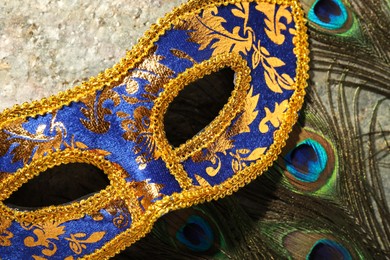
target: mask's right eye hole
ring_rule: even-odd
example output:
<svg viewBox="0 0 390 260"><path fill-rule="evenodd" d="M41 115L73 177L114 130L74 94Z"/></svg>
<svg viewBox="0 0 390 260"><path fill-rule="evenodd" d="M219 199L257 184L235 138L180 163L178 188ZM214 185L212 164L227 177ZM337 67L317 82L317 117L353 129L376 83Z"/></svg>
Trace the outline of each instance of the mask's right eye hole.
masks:
<svg viewBox="0 0 390 260"><path fill-rule="evenodd" d="M167 139L172 146L177 147L189 140L209 124L218 116L219 112L228 101L234 88L234 71L230 68L225 68L206 76L188 85L182 90L169 105L166 113L164 117L164 126Z"/></svg>
<svg viewBox="0 0 390 260"><path fill-rule="evenodd" d="M61 205L80 200L92 195L106 188L110 184L108 177L103 171L92 165L81 163L72 163L70 164L65 164L48 169L21 186L17 191L13 192L9 198L4 201L6 205L12 208L27 210L33 210L44 207L54 205Z"/></svg>

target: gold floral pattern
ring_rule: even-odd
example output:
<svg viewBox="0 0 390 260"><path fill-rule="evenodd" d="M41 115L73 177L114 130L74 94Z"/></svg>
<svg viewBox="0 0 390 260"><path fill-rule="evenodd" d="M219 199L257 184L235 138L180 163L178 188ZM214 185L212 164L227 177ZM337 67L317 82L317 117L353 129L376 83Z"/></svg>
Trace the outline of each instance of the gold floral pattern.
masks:
<svg viewBox="0 0 390 260"><path fill-rule="evenodd" d="M251 87L245 99L245 102L243 107L243 111L239 116L235 124L233 124L229 130L224 132L220 137L207 148L206 152L200 151L191 157L192 161L197 162L210 161L213 165L206 168L206 172L209 176L213 177L217 175L221 168L221 160L217 153L221 153L226 155L228 150L232 149L234 146L234 137L242 133L246 133L250 132L250 126L256 118L259 112L255 110L259 99L259 94L253 96L253 87ZM244 159L240 156L240 152L238 150L235 155L231 154L234 159L231 164L232 164L232 169L235 171L242 168L243 163ZM262 154L259 154L259 150L255 149L254 154L247 156L246 160L256 160ZM244 154L250 151L241 151Z"/></svg>
<svg viewBox="0 0 390 260"><path fill-rule="evenodd" d="M235 26L232 31L226 30L223 24L227 22L224 18L218 15L218 8L216 7L205 10L201 16L194 16L182 22L177 28L187 30L192 30L189 34L192 41L200 45L199 50L203 50L210 46L213 50L213 55L221 54L227 51L246 54L251 50L254 38L254 33L252 28L247 26L247 24L249 17L249 3L236 4L236 8L232 11L235 16L243 19L243 26Z"/></svg>
<svg viewBox="0 0 390 260"><path fill-rule="evenodd" d="M142 209L145 210L151 205L153 200L162 196L161 192L159 191L163 188L163 184L149 183L149 179L145 181L139 182L130 182L128 185L136 191L135 195L138 197L138 200Z"/></svg>
<svg viewBox="0 0 390 260"><path fill-rule="evenodd" d="M56 122L56 116L53 115L49 131L49 132L55 136L49 136L45 135L46 125L41 125L37 127L35 133L31 133L22 127L23 119L17 120L0 131L0 140L2 140L2 144L0 147L0 156L4 156L15 143L19 144L10 152L13 156L12 162L23 161L24 165L29 162L30 158L33 160L42 156L49 151L54 151L59 150L64 137L66 137L67 133L65 126L60 122Z"/></svg>
<svg viewBox="0 0 390 260"><path fill-rule="evenodd" d="M267 49L261 46L259 41L257 47L254 47L254 52L252 58L253 67L255 68L261 63L264 69L264 74L266 85L274 92L279 93L283 93L282 88L285 89L290 90L294 89L294 82L292 78L286 73L281 74L277 72L277 68L281 67L285 65L284 61L276 57L272 56Z"/></svg>
<svg viewBox="0 0 390 260"><path fill-rule="evenodd" d="M277 6L273 4L263 2L256 5L256 9L265 14L267 18L264 20L266 27L264 29L268 37L275 43L279 45L283 44L285 40L285 36L281 32L287 29L286 24L290 24L292 21L292 16L291 11L287 10L287 6ZM280 20L285 17L286 25Z"/></svg>
<svg viewBox="0 0 390 260"><path fill-rule="evenodd" d="M213 56L225 52L234 52L248 55L249 51L254 50L251 58L253 70L260 64L263 65L265 81L269 89L277 93L282 93L283 89L290 90L294 89L294 80L286 73L279 74L278 69L285 66L285 62L272 54L263 46L261 46L261 41L256 39L253 29L249 25L248 27L250 3L240 3L235 5L231 12L236 18L241 18L243 22L242 26L235 26L232 31L228 31L224 26L227 21L222 17L218 15L218 8L211 8L204 11L201 15L192 17L180 23L177 28L186 30L190 30L189 34L191 41L199 44L199 50L203 50L209 47L213 50ZM280 6L277 11L275 4L263 3L257 3L256 10L263 12L266 16L265 23L268 27L264 29L269 38L278 45L283 44L285 40L285 35L281 32L287 29L286 25L292 23L292 15L286 6ZM295 34L295 30L289 30L288 33ZM281 22L284 17L287 24Z"/></svg>
<svg viewBox="0 0 390 260"><path fill-rule="evenodd" d="M107 232L101 231L103 232L96 232L92 233L88 238L86 233L81 233L83 232L72 234L71 233L70 238L64 238L69 242L69 246L73 252L77 254L81 254L83 250L87 248L86 244L90 244L95 243L99 241L103 238L106 233Z"/></svg>
<svg viewBox="0 0 390 260"><path fill-rule="evenodd" d="M269 131L269 128L267 124L269 121L275 128L279 127L283 119L284 114L286 111L288 107L288 100L285 100L280 103L281 104L275 103L275 108L274 112L271 112L269 108L266 107L264 108L266 115L260 122L259 126L259 130L261 133L265 133Z"/></svg>
<svg viewBox="0 0 390 260"><path fill-rule="evenodd" d="M80 119L81 123L88 129L93 132L99 134L104 134L109 130L110 126L110 122L105 120L105 115L110 115L113 113L110 109L103 106L107 100L113 100L114 106L118 106L120 102L120 98L119 94L109 88L105 88L98 97L93 96L86 99L82 101L87 108L81 108L81 111L87 119Z"/></svg>
<svg viewBox="0 0 390 260"><path fill-rule="evenodd" d="M6 218L4 218L0 216L0 246L11 246L11 240L14 236L13 233L8 230L7 229L11 226L12 222L12 221Z"/></svg>
<svg viewBox="0 0 390 260"><path fill-rule="evenodd" d="M65 227L60 225L63 223L52 222L48 221L48 222L42 224L38 224L28 225L24 224L22 227L27 230L32 230L35 237L29 236L24 239L24 245L28 247L32 247L43 246L42 254L46 256L53 256L57 251L57 246L55 240L59 241L59 236L65 234Z"/></svg>

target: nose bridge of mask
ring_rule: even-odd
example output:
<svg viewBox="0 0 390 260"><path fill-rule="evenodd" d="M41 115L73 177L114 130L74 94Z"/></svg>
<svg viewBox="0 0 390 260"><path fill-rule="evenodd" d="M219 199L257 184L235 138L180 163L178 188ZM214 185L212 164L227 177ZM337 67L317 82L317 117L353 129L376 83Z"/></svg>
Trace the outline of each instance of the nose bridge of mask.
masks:
<svg viewBox="0 0 390 260"><path fill-rule="evenodd" d="M125 60L104 74L92 79L81 88L38 102L17 107L0 115L0 209L2 216L11 221L7 228L25 236L16 238L13 245L26 246L38 255L50 256L59 252L41 250L45 240L40 244L24 237L34 231L45 232L47 222L58 231L62 256L91 254L96 248L131 244L148 231L159 216L169 211L204 201L219 198L238 189L261 173L276 159L303 100L307 66L307 48L302 13L294 0L281 5L260 1L239 2L230 5L218 0L214 3L186 5L167 16L166 21L152 28L128 56L135 61ZM235 72L234 89L228 101L215 119L199 133L176 149L170 145L164 132L164 116L170 103L186 85L202 77L229 66ZM65 205L47 207L30 212L7 208L3 202L24 183L53 166L75 162L92 164L105 172L110 180L110 186L91 197ZM91 246L73 247L83 239L91 242ZM14 246L0 248L0 252L12 253Z"/></svg>

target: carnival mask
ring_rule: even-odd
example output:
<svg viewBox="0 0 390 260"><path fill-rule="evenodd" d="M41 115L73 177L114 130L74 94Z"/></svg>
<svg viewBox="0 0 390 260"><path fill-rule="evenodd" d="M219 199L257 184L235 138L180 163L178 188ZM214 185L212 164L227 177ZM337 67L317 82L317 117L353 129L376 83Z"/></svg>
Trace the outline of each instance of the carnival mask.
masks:
<svg viewBox="0 0 390 260"><path fill-rule="evenodd" d="M0 255L5 259L43 259L50 258L73 259L81 257L103 258L112 256L138 240L151 230L154 222L165 213L229 195L264 172L278 156L296 119L304 97L308 67L308 48L305 21L298 2L293 0L226 1L222 0L199 1L193 0L168 14L150 29L134 48L115 66L69 91L35 102L19 105L0 114ZM215 118L197 134L180 145L174 146L168 140L164 123L164 118L171 103L189 84L207 75L215 73L226 68L234 70L234 87L228 100ZM108 176L111 185L89 197L61 205L30 209L13 207L3 202L23 185L50 168L69 163L88 163L100 169Z"/></svg>

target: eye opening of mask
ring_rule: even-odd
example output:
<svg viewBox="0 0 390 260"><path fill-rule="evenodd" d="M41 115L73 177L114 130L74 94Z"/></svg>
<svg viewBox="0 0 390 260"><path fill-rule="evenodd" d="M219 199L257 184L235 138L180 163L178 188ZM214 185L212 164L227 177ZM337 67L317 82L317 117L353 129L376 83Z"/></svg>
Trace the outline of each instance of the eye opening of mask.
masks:
<svg viewBox="0 0 390 260"><path fill-rule="evenodd" d="M178 147L201 131L212 121L217 117L220 111L227 102L234 88L234 72L230 67L226 67L209 75L207 75L189 84L182 90L179 93L169 105L167 111L164 116L164 128L168 142L174 147Z"/></svg>
<svg viewBox="0 0 390 260"><path fill-rule="evenodd" d="M69 203L86 199L104 189L110 184L107 174L97 167L93 165L85 163L69 163L54 167L42 172L26 183L22 185L19 189L12 193L10 197L5 200L4 204L11 208L18 209L28 210L28 211L54 205L56 206L69 204Z"/></svg>

